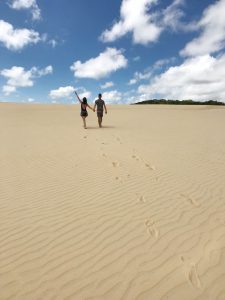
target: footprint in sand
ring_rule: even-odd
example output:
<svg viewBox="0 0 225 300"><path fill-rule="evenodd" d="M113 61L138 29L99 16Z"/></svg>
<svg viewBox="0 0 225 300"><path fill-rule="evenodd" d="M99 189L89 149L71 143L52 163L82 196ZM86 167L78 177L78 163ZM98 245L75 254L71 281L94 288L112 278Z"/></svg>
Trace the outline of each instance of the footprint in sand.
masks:
<svg viewBox="0 0 225 300"><path fill-rule="evenodd" d="M122 178L118 176L116 176L115 179L117 181L121 183L122 183Z"/></svg>
<svg viewBox="0 0 225 300"><path fill-rule="evenodd" d="M188 282L195 288L201 288L201 284L199 276L197 270L196 264L192 262L188 259L186 259L182 256L180 256L180 259L183 264L185 275Z"/></svg>
<svg viewBox="0 0 225 300"><path fill-rule="evenodd" d="M145 166L146 167L150 170L156 170L155 166L153 166L148 163L144 162Z"/></svg>
<svg viewBox="0 0 225 300"><path fill-rule="evenodd" d="M138 156L134 155L132 155L132 158L136 160L136 161L140 161L140 158Z"/></svg>
<svg viewBox="0 0 225 300"><path fill-rule="evenodd" d="M192 198L191 197L184 194L181 194L179 195L186 199L186 201L187 201L192 205L196 207L200 207L201 206L199 202L196 200Z"/></svg>
<svg viewBox="0 0 225 300"><path fill-rule="evenodd" d="M151 165L143 159L142 158L137 156L138 155L133 154L132 157L134 159L137 161L141 161L144 165L144 166L150 170L156 170L156 167L152 165Z"/></svg>
<svg viewBox="0 0 225 300"><path fill-rule="evenodd" d="M138 198L137 201L138 199L138 203L146 203L146 200L144 196L142 195L138 195L136 192L136 194Z"/></svg>
<svg viewBox="0 0 225 300"><path fill-rule="evenodd" d="M149 219L145 221L145 224L147 231L148 234L156 239L158 239L159 235L159 231L155 225L155 222L152 220Z"/></svg>
<svg viewBox="0 0 225 300"><path fill-rule="evenodd" d="M87 139L87 136L83 136L84 139Z"/></svg>
<svg viewBox="0 0 225 300"><path fill-rule="evenodd" d="M120 163L116 161L114 162L112 162L112 166L115 168L120 166Z"/></svg>
<svg viewBox="0 0 225 300"><path fill-rule="evenodd" d="M108 156L104 153L102 153L102 156L106 158Z"/></svg>
<svg viewBox="0 0 225 300"><path fill-rule="evenodd" d="M115 137L117 142L121 144L122 144L120 137Z"/></svg>

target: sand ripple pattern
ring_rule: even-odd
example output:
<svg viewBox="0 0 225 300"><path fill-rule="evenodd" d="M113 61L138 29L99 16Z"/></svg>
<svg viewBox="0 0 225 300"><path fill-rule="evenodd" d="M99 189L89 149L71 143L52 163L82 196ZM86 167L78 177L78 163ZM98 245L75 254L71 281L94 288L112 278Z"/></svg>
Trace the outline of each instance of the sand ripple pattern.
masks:
<svg viewBox="0 0 225 300"><path fill-rule="evenodd" d="M90 114L88 121L89 130L83 131L77 108L69 106L16 105L2 103L0 107L0 256L0 300L7 300L177 300L225 300L225 294L225 150L225 134L216 129L225 127L225 110L196 109L171 107L154 107L112 106L105 121L107 126L99 130L96 125L95 116Z"/></svg>

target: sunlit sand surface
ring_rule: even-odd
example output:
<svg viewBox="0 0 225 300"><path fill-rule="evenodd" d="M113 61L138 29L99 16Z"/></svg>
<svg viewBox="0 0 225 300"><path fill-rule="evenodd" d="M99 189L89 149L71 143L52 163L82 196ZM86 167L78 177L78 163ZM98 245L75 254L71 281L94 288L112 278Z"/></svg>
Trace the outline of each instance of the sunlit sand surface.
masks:
<svg viewBox="0 0 225 300"><path fill-rule="evenodd" d="M120 300L225 300L225 111L224 107L188 106L108 106L108 115L104 117L102 130L98 128L96 115L90 111L87 120L87 130L83 129L78 106L50 105L25 105L0 103L0 300L7 300Z"/></svg>

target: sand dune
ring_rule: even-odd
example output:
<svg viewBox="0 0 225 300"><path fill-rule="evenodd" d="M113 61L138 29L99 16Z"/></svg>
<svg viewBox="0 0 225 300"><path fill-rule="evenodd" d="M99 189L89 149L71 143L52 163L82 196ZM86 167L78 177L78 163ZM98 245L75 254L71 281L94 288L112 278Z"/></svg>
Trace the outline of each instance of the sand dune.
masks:
<svg viewBox="0 0 225 300"><path fill-rule="evenodd" d="M90 112L87 121L88 130L83 130L78 106L50 105L25 105L0 103L0 299L33 300L117 300L121 299L132 300L225 300L225 109L221 107L159 106L109 106L108 115L104 117L104 128L98 129L95 113Z"/></svg>

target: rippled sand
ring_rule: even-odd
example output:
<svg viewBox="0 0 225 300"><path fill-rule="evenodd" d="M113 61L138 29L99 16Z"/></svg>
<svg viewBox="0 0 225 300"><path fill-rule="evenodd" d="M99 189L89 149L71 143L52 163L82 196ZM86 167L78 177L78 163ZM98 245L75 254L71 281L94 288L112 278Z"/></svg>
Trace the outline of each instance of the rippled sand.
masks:
<svg viewBox="0 0 225 300"><path fill-rule="evenodd" d="M24 105L0 103L0 299L33 300L120 300L182 300L225 300L225 111L224 107L188 106L109 106L108 115L104 117L104 128L98 129L96 115L90 111L87 121L88 130L83 129L78 106L48 105Z"/></svg>

